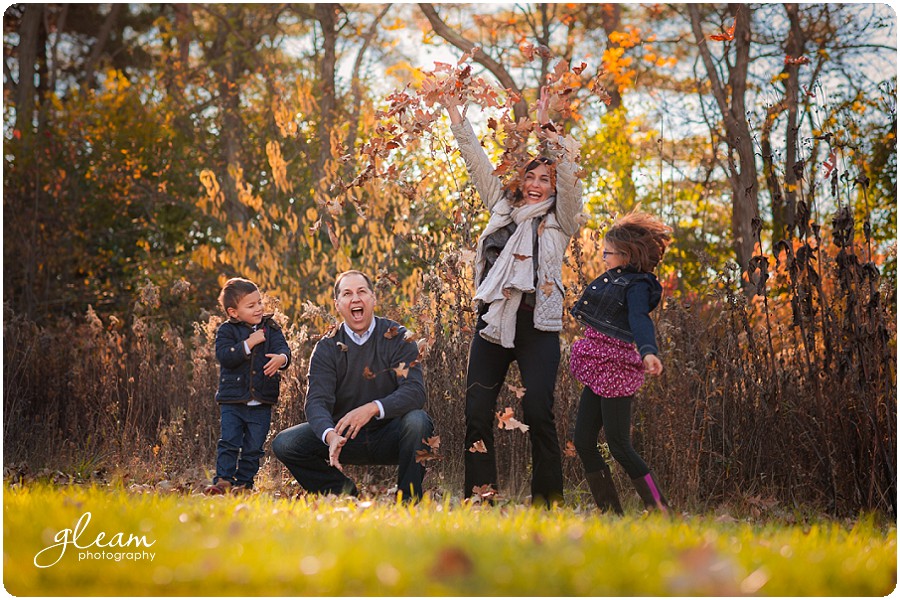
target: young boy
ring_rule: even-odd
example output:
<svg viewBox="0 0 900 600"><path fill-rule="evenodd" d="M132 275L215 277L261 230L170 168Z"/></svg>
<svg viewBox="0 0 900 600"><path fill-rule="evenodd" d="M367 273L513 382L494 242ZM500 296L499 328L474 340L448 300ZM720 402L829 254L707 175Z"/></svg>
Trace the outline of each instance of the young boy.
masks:
<svg viewBox="0 0 900 600"><path fill-rule="evenodd" d="M216 336L216 358L220 365L220 377L216 399L221 409L221 435L217 447L216 475L211 486L205 492L212 494L224 493L233 486L252 489L270 424L272 405L278 401L280 378L279 371L285 369L290 361L290 351L284 335L270 314L264 314L260 291L254 283L242 278L233 278L227 281L220 294L219 301L229 319L218 328Z"/></svg>

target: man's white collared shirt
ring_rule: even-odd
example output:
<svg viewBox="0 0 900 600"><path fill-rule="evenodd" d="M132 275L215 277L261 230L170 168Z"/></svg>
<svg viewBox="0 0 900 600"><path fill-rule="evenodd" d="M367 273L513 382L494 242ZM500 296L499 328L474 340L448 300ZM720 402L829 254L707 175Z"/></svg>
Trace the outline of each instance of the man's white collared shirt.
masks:
<svg viewBox="0 0 900 600"><path fill-rule="evenodd" d="M347 326L346 322L343 323L343 327L350 337L351 340L358 345L363 345L370 337L376 326L375 318L373 317L369 327L366 331L361 334L358 334Z"/></svg>
<svg viewBox="0 0 900 600"><path fill-rule="evenodd" d="M348 327L345 321L342 325L349 337L355 344L360 346L366 343L371 336L376 326L376 321L373 315L372 322L367 330L361 334L358 334ZM379 409L379 414L376 418L376 420L380 420L384 418L385 414L383 405L380 400L375 400L373 401ZM323 443L327 443L325 440L329 431L334 431L334 427L330 427L325 430L322 436Z"/></svg>

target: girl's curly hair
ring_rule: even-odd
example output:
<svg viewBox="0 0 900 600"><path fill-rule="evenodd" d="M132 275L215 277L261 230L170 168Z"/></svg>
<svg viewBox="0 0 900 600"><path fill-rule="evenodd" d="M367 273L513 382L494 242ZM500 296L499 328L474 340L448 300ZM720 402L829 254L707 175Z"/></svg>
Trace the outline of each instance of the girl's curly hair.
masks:
<svg viewBox="0 0 900 600"><path fill-rule="evenodd" d="M605 240L611 243L617 251L622 252L627 256L629 265L643 272L652 272L660 262L667 247L671 240L671 228L655 217L646 213L633 211L616 220L606 234Z"/></svg>

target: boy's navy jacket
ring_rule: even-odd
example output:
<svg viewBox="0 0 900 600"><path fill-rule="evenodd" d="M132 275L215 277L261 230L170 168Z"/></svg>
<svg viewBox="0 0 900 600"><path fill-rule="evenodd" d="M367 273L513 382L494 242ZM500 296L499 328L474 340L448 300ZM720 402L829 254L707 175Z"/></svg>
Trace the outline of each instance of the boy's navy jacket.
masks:
<svg viewBox="0 0 900 600"><path fill-rule="evenodd" d="M589 284L571 310L571 314L580 322L602 333L621 340L635 342L642 357L651 354L658 354L654 326L648 314L660 303L662 288L655 275L639 271L630 267L620 267L606 271Z"/></svg>
<svg viewBox="0 0 900 600"><path fill-rule="evenodd" d="M281 329L270 315L264 315L262 321L257 327L265 331L265 341L254 346L249 356L245 351L244 343L254 331L251 325L235 319L230 319L222 324L217 331L215 343L216 347L216 358L221 367L216 401L221 404L244 403L253 400L266 404L276 404L279 395L280 375L279 371L269 378L262 369L270 359L265 354L285 354L290 365L291 355L290 350Z"/></svg>

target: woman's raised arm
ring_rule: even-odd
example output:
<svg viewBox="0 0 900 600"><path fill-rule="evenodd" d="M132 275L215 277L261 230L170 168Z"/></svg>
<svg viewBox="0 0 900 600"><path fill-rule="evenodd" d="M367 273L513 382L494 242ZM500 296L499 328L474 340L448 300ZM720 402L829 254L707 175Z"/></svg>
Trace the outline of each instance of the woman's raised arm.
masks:
<svg viewBox="0 0 900 600"><path fill-rule="evenodd" d="M460 109L460 103L456 97L442 99L442 103L447 110L451 121L451 129L464 160L468 171L482 201L489 210L493 210L494 205L503 196L503 186L501 181L494 173L494 167L487 156L468 119L464 117Z"/></svg>
<svg viewBox="0 0 900 600"><path fill-rule="evenodd" d="M564 233L571 236L575 234L581 226L580 217L583 209L582 190L582 182L575 174L580 168L575 161L581 145L573 139L559 134L549 118L549 97L546 86L542 86L537 106L537 117L539 125L538 136L544 138L560 148L556 163L556 191L557 195L556 208L557 218Z"/></svg>

